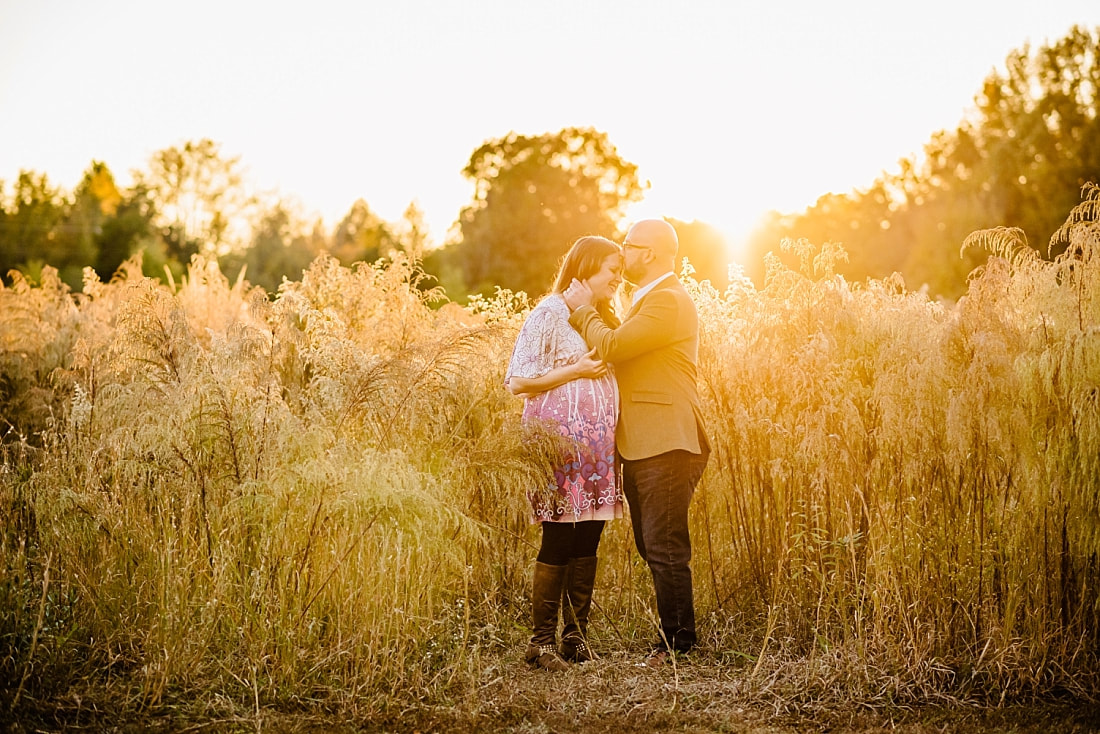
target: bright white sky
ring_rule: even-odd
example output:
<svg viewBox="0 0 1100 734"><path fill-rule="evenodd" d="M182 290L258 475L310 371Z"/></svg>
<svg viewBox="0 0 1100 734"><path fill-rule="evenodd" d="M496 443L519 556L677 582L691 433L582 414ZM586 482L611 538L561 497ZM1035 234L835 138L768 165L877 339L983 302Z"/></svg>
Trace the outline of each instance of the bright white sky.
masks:
<svg viewBox="0 0 1100 734"><path fill-rule="evenodd" d="M823 194L863 187L923 146L934 131L957 125L987 76L1015 48L1062 37L1074 23L1100 26L1100 3L1077 0L925 0L919 4L870 0L770 0L766 2L639 0L377 0L243 1L229 0L0 0L0 180L12 181L22 168L43 172L70 190L93 159L105 162L124 185L156 150L205 137L219 142L225 155L239 155L253 186L287 195L332 226L361 197L385 219L396 220L414 198L426 213L433 239L440 242L474 188L459 172L482 141L516 131L533 135L578 125L601 129L652 186L631 217L658 215L709 222L738 243L764 211L801 211Z"/></svg>

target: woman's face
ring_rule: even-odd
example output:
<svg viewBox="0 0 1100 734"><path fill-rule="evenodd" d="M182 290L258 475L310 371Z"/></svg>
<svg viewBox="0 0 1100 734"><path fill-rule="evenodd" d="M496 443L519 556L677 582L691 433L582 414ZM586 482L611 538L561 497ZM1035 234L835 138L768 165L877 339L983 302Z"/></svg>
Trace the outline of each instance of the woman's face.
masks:
<svg viewBox="0 0 1100 734"><path fill-rule="evenodd" d="M622 255L613 252L602 261L600 269L593 275L586 279L589 287L592 291L597 302L611 300L622 281Z"/></svg>

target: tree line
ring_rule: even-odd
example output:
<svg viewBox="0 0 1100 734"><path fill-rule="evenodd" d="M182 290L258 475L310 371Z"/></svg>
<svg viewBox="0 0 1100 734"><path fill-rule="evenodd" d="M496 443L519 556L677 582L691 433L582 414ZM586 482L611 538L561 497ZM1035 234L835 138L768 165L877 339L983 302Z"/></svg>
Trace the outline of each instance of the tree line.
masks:
<svg viewBox="0 0 1100 734"><path fill-rule="evenodd" d="M239 158L224 155L216 142L203 138L156 152L128 189L121 189L106 164L94 160L71 195L51 185L45 174L21 171L9 195L0 186L0 272L18 271L35 281L44 265L56 267L69 286L80 288L83 268L89 265L106 281L128 257L141 252L145 274L160 278L166 269L178 278L194 254L215 258L231 278L243 271L248 280L274 293L284 278L295 281L318 255L327 253L345 265L403 254L417 262L456 299L470 293L491 294L499 287L536 295L545 291L558 260L580 232L616 238L625 207L641 198L643 189L633 164L621 158L606 134L589 128L571 128L535 136L510 135L484 143L474 152L464 173L474 185L473 201L459 213L456 241L430 250L422 211L412 202L397 223L384 221L360 198L331 230L302 216L292 202L277 198L266 201L245 191ZM700 222L679 222L687 255L714 278L723 278L726 266L724 246L716 230Z"/></svg>
<svg viewBox="0 0 1100 734"><path fill-rule="evenodd" d="M71 194L51 185L46 174L22 170L10 190L0 182L0 272L20 271L27 279L37 280L44 265L55 267L65 282L79 290L83 268L92 267L103 281L109 279L124 261L140 252L145 273L154 277L181 276L194 254L218 259L225 273L244 273L249 281L274 292L285 277L296 280L317 255L325 251L346 264L373 260L397 250L420 251L427 237L422 212L412 203L399 223L384 222L362 199L354 202L345 216L331 231L302 215L296 203L280 197L261 197L246 190L239 157L226 156L217 142L205 138L166 148L152 155L145 168L133 172L134 185L122 189L105 162L93 161Z"/></svg>
<svg viewBox="0 0 1100 734"><path fill-rule="evenodd" d="M245 191L239 158L225 155L213 140L189 141L157 152L123 189L105 163L93 161L72 193L51 185L45 174L23 170L10 188L0 181L0 273L18 270L34 281L46 264L58 269L66 282L79 289L84 267L91 267L105 280L128 258L140 252L147 275L180 274L195 253L217 258L224 271L275 292L284 278L296 280L317 255L327 253L345 265L406 254L455 299L500 288L536 295L546 291L556 264L575 237L590 233L619 238L626 209L645 195L636 164L622 158L605 132L574 127L539 135L510 134L486 141L475 150L463 171L474 190L444 245L430 249L422 212L412 202L398 222L385 222L360 198L332 229L302 215L295 204L282 198L264 198ZM966 277L986 256L958 250L969 232L995 226L1018 227L1032 247L1051 258L1066 245L1051 239L1087 182L1100 180L1100 121L1096 115L1100 82L1100 29L1073 28L1056 42L1015 50L983 83L972 112L953 130L934 133L920 155L901 160L898 172L884 173L868 187L844 194L827 194L800 214L769 213L750 239L745 272L760 284L765 278L764 255L786 239L841 243L849 257L837 270L852 281L901 273L912 288L926 285L933 294L956 298L966 290ZM727 279L727 245L716 229L704 222L671 220L698 278L723 288Z"/></svg>
<svg viewBox="0 0 1100 734"><path fill-rule="evenodd" d="M852 281L901 273L908 286L951 298L964 294L967 275L987 258L983 252L959 250L968 233L999 226L1018 228L1029 245L1049 259L1064 251L1066 243L1054 237L1068 213L1081 201L1083 185L1100 181L1100 30L1075 26L1062 38L1033 48L1027 45L1008 54L1003 70L995 70L986 78L974 100L975 106L954 130L938 131L923 147L923 155L902 159L896 172L883 174L868 187L845 194L827 194L802 213L787 215L772 212L750 241L749 271L758 279L762 274L762 256L784 238L841 243L850 260L838 270Z"/></svg>

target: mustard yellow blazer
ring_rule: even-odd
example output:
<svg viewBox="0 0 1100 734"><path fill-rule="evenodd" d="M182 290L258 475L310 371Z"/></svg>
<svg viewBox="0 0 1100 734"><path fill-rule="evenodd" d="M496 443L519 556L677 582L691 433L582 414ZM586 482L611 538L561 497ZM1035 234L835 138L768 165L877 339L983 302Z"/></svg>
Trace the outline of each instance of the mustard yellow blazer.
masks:
<svg viewBox="0 0 1100 734"><path fill-rule="evenodd" d="M571 315L570 322L602 359L614 365L620 393L621 407L616 433L617 450L624 459L636 460L679 449L698 454L708 451L697 386L698 314L689 294L675 277L667 277L634 304L618 328L607 327L592 306L582 306Z"/></svg>

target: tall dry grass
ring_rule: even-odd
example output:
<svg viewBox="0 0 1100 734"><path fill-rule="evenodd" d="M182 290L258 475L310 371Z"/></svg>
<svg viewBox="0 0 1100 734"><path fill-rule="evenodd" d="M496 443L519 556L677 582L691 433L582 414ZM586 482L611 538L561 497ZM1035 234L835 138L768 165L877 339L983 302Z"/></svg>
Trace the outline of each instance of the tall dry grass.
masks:
<svg viewBox="0 0 1100 734"><path fill-rule="evenodd" d="M699 287L696 296L706 326L701 368L717 449L697 513L709 599L716 609L752 617L749 651L760 663L795 659L804 672L824 665L835 674L807 678L810 691L838 686L860 696L879 687L891 697L957 691L998 700L1059 690L1095 696L1100 625L1097 419L1100 394L1100 189L1091 186L1062 231L1075 245L1053 262L1042 260L1009 229L974 233L963 246L989 249L989 263L972 275L967 296L952 306L906 290L899 278L853 286L832 271L841 249L788 242L803 263L799 273L772 262L765 288L735 282L724 295Z"/></svg>
<svg viewBox="0 0 1100 734"><path fill-rule="evenodd" d="M368 714L436 704L479 688L483 671L517 662L528 616L526 594L536 532L528 525L523 490L543 473L553 447L522 432L518 404L502 387L503 371L528 302L510 295L434 309L408 261L349 269L322 258L273 300L196 259L182 283L157 283L132 262L109 284L89 276L82 295L69 294L53 276L0 291L0 326L7 433L0 479L0 705L12 712L75 691L100 691L137 710L197 699L212 710L301 705ZM1096 696L1100 342L1097 188L1090 188L1064 230L1075 245L1053 263L1034 258L1007 230L978 233L968 243L994 253L959 304L936 303L895 279L850 285L831 270L841 249L794 243L804 265L796 272L773 262L763 289L736 279L725 293L693 285L703 324L700 376L714 452L693 508L696 594L704 642L700 660L792 697L907 702L959 695L997 700L1062 691ZM627 522L616 522L605 533L594 629L602 649L627 649L653 636L649 576L633 553Z"/></svg>
<svg viewBox="0 0 1100 734"><path fill-rule="evenodd" d="M25 696L56 692L79 680L121 681L130 699L145 707L194 690L259 702L348 700L365 707L397 690L434 691L476 662L481 641L493 639L484 608L501 582L517 585L523 536L522 499L511 489L533 480L540 465L537 448L523 444L514 403L500 385L515 329L513 311L488 302L477 316L453 307L431 311L407 262L349 270L326 258L269 302L263 292L227 282L214 265L196 259L182 285L158 285L132 263L109 285L88 276L83 296L71 299L64 327L76 335L71 357L53 381L69 395L68 407L38 439L9 442L3 477L5 638L9 707ZM21 286L0 296L16 303L37 291ZM28 322L22 337L32 341L38 324ZM489 564L495 547L512 551Z"/></svg>

